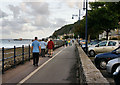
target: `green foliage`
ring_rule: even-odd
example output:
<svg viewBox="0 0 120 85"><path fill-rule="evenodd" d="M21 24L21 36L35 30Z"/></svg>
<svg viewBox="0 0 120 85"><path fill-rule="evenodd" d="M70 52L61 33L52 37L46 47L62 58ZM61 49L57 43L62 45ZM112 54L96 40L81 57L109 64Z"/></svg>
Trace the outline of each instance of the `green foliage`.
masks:
<svg viewBox="0 0 120 85"><path fill-rule="evenodd" d="M107 33L107 34L111 31L109 30L115 29L118 25L119 20L120 22L120 2L91 2L89 3L90 5L91 10L88 10L88 35L89 35L91 39L98 39L98 35L104 31L108 32ZM70 33L70 32L75 34L74 38L75 36L77 39L78 34L81 38L85 38L85 27L86 17L84 16L82 20L78 21L73 24L66 25L62 27L58 30L54 32L52 36L57 37L58 35L62 35L65 34Z"/></svg>
<svg viewBox="0 0 120 85"><path fill-rule="evenodd" d="M67 34L74 31L72 31L73 29L73 24L69 24L71 25L66 25L55 31L52 36L56 36L55 37L59 35Z"/></svg>

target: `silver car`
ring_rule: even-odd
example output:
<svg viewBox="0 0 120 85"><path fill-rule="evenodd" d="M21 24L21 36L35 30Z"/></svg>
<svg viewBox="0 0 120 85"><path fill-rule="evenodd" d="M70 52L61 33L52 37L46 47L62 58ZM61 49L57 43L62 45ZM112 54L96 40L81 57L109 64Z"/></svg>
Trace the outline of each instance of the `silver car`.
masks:
<svg viewBox="0 0 120 85"><path fill-rule="evenodd" d="M89 47L88 50L90 56L94 56L99 53L111 52L113 50L119 47L120 43L120 41L116 40L104 40L106 41L101 41L101 42L95 45Z"/></svg>
<svg viewBox="0 0 120 85"><path fill-rule="evenodd" d="M115 85L120 85L120 66L118 66L116 70L113 74L114 79L115 83Z"/></svg>
<svg viewBox="0 0 120 85"><path fill-rule="evenodd" d="M111 74L113 74L117 68L119 65L120 67L120 58L117 58L110 60L107 65L106 68L107 68L106 71Z"/></svg>

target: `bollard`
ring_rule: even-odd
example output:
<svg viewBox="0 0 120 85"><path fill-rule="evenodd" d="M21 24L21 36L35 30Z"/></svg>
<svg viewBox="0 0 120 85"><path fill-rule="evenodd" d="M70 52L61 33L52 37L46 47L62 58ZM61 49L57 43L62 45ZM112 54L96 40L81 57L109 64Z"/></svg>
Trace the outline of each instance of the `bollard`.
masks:
<svg viewBox="0 0 120 85"><path fill-rule="evenodd" d="M14 45L14 67L16 67L16 58L15 60L16 56L16 47Z"/></svg>
<svg viewBox="0 0 120 85"><path fill-rule="evenodd" d="M24 64L24 45L22 45L22 64Z"/></svg>
<svg viewBox="0 0 120 85"><path fill-rule="evenodd" d="M4 74L4 47L2 47L2 74Z"/></svg>
<svg viewBox="0 0 120 85"><path fill-rule="evenodd" d="M30 60L30 44L29 46L29 62Z"/></svg>

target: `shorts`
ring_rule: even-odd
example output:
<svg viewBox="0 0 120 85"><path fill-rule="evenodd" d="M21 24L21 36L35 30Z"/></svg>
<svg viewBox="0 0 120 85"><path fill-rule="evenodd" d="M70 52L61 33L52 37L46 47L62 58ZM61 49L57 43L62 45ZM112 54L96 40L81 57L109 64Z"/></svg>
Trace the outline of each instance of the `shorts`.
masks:
<svg viewBox="0 0 120 85"><path fill-rule="evenodd" d="M48 49L48 53L52 53L53 51L53 49Z"/></svg>

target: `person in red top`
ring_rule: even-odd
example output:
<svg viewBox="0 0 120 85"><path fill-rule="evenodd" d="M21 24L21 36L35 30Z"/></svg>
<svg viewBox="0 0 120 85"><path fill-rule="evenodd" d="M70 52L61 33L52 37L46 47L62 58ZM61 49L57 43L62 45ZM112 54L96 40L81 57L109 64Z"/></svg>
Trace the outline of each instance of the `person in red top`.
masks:
<svg viewBox="0 0 120 85"><path fill-rule="evenodd" d="M52 40L51 38L47 45L49 57L52 57L53 53L54 44Z"/></svg>

